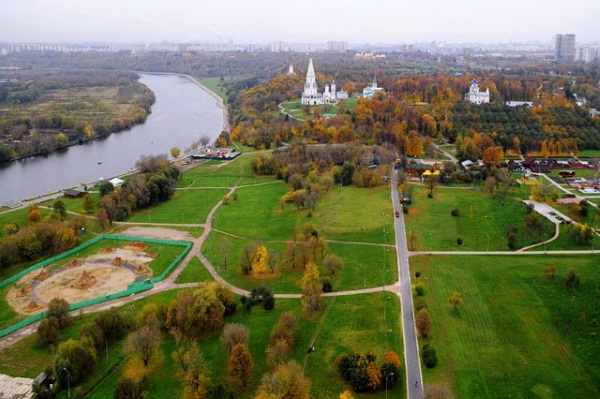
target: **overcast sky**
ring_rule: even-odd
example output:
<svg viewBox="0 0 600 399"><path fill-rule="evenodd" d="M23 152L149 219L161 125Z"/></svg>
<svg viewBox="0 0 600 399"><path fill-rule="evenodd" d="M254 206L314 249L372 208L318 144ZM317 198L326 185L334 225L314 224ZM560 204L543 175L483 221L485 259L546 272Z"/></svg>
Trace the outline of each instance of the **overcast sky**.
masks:
<svg viewBox="0 0 600 399"><path fill-rule="evenodd" d="M102 41L143 43L164 41L179 42L218 42L232 40L236 42L265 42L286 40L290 42L324 42L330 40L345 40L355 43L409 43L421 41L479 42L539 41L550 42L556 33L576 33L578 43L600 41L600 0L316 0L50 0L0 0L0 42L69 42Z"/></svg>

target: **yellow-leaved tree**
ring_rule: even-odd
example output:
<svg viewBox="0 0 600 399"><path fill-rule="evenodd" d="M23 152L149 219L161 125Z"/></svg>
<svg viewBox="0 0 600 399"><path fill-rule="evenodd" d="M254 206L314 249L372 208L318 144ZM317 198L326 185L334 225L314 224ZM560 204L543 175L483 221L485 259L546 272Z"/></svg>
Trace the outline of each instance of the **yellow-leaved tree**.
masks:
<svg viewBox="0 0 600 399"><path fill-rule="evenodd" d="M316 264L314 262L310 261L307 265L302 279L302 288L305 288L309 283L314 282L318 282L319 280L319 271Z"/></svg>
<svg viewBox="0 0 600 399"><path fill-rule="evenodd" d="M259 246L256 250L254 258L252 263L252 267L251 274L262 274L267 273L269 269L267 259L268 261L268 252L265 246Z"/></svg>

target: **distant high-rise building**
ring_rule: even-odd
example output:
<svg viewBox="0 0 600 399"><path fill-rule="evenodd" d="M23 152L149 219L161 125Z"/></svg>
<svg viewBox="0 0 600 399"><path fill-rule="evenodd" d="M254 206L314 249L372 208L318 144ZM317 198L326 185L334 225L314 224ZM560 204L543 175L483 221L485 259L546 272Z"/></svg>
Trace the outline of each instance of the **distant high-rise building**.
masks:
<svg viewBox="0 0 600 399"><path fill-rule="evenodd" d="M279 42L275 42L271 43L271 52L289 52L290 50L288 43L286 41L283 41Z"/></svg>
<svg viewBox="0 0 600 399"><path fill-rule="evenodd" d="M555 52L557 60L574 61L576 53L575 46L575 34L557 34L556 39Z"/></svg>
<svg viewBox="0 0 600 399"><path fill-rule="evenodd" d="M328 41L327 44L327 48L326 46L327 51L336 52L342 52L342 53L346 52L346 51L348 47L348 42L346 41Z"/></svg>

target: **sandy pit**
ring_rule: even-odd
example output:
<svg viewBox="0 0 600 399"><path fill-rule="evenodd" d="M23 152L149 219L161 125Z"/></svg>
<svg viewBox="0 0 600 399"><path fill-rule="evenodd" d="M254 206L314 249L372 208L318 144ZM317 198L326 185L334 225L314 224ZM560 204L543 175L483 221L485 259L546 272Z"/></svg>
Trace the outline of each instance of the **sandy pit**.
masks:
<svg viewBox="0 0 600 399"><path fill-rule="evenodd" d="M118 234L122 235L142 237L162 239L175 240L188 240L193 239L189 232L166 228L150 227L132 227Z"/></svg>
<svg viewBox="0 0 600 399"><path fill-rule="evenodd" d="M76 262L71 261L31 272L17 281L9 291L6 298L7 302L20 314L31 315L47 309L48 304L52 298L61 297L71 304L125 290L129 284L152 277L152 273L148 265L153 259L144 252L137 246L133 245L133 249L114 249L110 252L102 250L98 253ZM118 257L118 265L112 265Z"/></svg>

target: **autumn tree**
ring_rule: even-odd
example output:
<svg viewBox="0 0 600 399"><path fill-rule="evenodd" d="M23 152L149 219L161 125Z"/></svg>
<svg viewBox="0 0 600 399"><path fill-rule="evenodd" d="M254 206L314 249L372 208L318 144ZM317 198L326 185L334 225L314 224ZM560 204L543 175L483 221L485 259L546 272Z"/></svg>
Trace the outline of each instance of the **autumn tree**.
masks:
<svg viewBox="0 0 600 399"><path fill-rule="evenodd" d="M28 220L30 224L34 224L39 222L41 219L41 214L38 206L36 205L32 205L34 206L29 207L28 216Z"/></svg>
<svg viewBox="0 0 600 399"><path fill-rule="evenodd" d="M374 362L372 362L367 365L366 372L368 377L368 381L367 385L370 389L375 390L380 386L381 382L382 375L380 370Z"/></svg>
<svg viewBox="0 0 600 399"><path fill-rule="evenodd" d="M553 261L549 266L544 269L542 273L544 275L542 276L548 277L554 280L557 269L557 268L556 264Z"/></svg>
<svg viewBox="0 0 600 399"><path fill-rule="evenodd" d="M264 375L257 393L257 398L285 398L306 399L310 399L310 391L311 385L302 368L295 360L278 365L275 371L269 374Z"/></svg>
<svg viewBox="0 0 600 399"><path fill-rule="evenodd" d="M339 399L354 399L354 397L351 392L352 391L346 390L342 392L341 392L339 396Z"/></svg>
<svg viewBox="0 0 600 399"><path fill-rule="evenodd" d="M448 299L448 302L452 305L453 305L455 310L457 310L457 307L463 303L463 300L460 292L458 291L454 291Z"/></svg>
<svg viewBox="0 0 600 399"><path fill-rule="evenodd" d="M332 254L328 254L323 260L323 268L332 276L341 271L344 265L342 258L336 255Z"/></svg>
<svg viewBox="0 0 600 399"><path fill-rule="evenodd" d="M144 399L146 395L145 396L144 389L144 379L137 381L125 376L122 376L119 380L117 384L113 393L113 399Z"/></svg>
<svg viewBox="0 0 600 399"><path fill-rule="evenodd" d="M67 210L66 206L64 202L60 200L58 200L53 203L53 208L55 212L59 215L60 221L62 221L66 218L67 214Z"/></svg>
<svg viewBox="0 0 600 399"><path fill-rule="evenodd" d="M56 345L60 339L59 324L56 318L51 316L43 319L40 323L37 330L37 342L40 347L47 347Z"/></svg>
<svg viewBox="0 0 600 399"><path fill-rule="evenodd" d="M69 373L70 382L73 386L87 377L93 374L96 370L98 360L93 344L90 340L76 340L71 339L59 345L56 355L55 368L57 370L67 369ZM66 373L58 373L59 385L63 387L67 385Z"/></svg>
<svg viewBox="0 0 600 399"><path fill-rule="evenodd" d="M83 204L82 206L85 213L89 214L93 213L96 207L96 203L92 195L86 195L83 199Z"/></svg>
<svg viewBox="0 0 600 399"><path fill-rule="evenodd" d="M268 260L268 252L266 246L258 246L255 252L254 258L252 262L251 271L252 274L258 275L267 273L269 271Z"/></svg>
<svg viewBox="0 0 600 399"><path fill-rule="evenodd" d="M47 317L54 317L57 321L60 329L68 324L70 320L69 311L70 304L63 298L55 297L48 302L48 309L46 312Z"/></svg>
<svg viewBox="0 0 600 399"><path fill-rule="evenodd" d="M196 342L193 342L190 346L189 350L182 356L180 364L182 369L184 385L183 398L188 399L198 399L205 398L209 388L210 382L205 363Z"/></svg>
<svg viewBox="0 0 600 399"><path fill-rule="evenodd" d="M170 151L172 158L176 158L180 156L181 151L179 147L172 147L170 150Z"/></svg>
<svg viewBox="0 0 600 399"><path fill-rule="evenodd" d="M226 307L218 295L219 287L217 283L206 285L193 291L180 291L176 300L172 301L168 306L166 325L170 328L177 329L185 338L197 338L206 333L215 331L223 326Z"/></svg>
<svg viewBox="0 0 600 399"><path fill-rule="evenodd" d="M233 346L231 350L228 362L228 372L234 383L234 384L245 388L248 384L251 374L254 365L249 351L245 344L240 343Z"/></svg>
<svg viewBox="0 0 600 399"><path fill-rule="evenodd" d="M423 338L427 338L432 327L432 321L431 317L427 308L421 308L417 313L415 322L417 329Z"/></svg>
<svg viewBox="0 0 600 399"><path fill-rule="evenodd" d="M233 347L238 344L242 344L247 345L249 336L248 330L246 326L242 324L235 323L231 323L224 326L223 332L220 338L221 345L223 346L227 353L230 353Z"/></svg>
<svg viewBox="0 0 600 399"><path fill-rule="evenodd" d="M302 307L303 311L310 315L320 309L322 305L322 291L323 287L321 282L319 279L319 275L317 267L313 262L309 262L302 279Z"/></svg>
<svg viewBox="0 0 600 399"><path fill-rule="evenodd" d="M145 368L148 366L152 358L156 356L160 347L161 341L160 333L157 327L152 325L146 325L136 331L131 333L127 340L127 352L132 356L137 358L143 362Z"/></svg>

